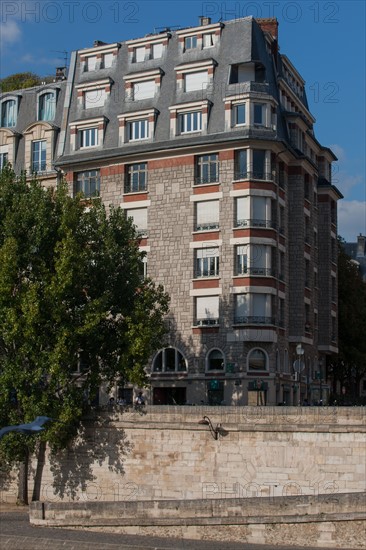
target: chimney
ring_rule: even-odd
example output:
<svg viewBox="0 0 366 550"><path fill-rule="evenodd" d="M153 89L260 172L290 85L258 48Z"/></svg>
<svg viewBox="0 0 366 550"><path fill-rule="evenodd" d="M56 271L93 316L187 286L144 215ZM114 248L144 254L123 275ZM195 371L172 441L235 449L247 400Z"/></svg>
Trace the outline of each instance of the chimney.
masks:
<svg viewBox="0 0 366 550"><path fill-rule="evenodd" d="M274 40L278 41L278 26L279 24L276 18L255 18L255 20L258 24L263 32L268 32Z"/></svg>
<svg viewBox="0 0 366 550"><path fill-rule="evenodd" d="M357 250L356 257L358 258L362 257L363 259L366 255L366 236L363 236L360 232L360 234L357 238Z"/></svg>
<svg viewBox="0 0 366 550"><path fill-rule="evenodd" d="M102 46L108 44L104 42L99 40L95 40L93 44L94 47L97 47Z"/></svg>
<svg viewBox="0 0 366 550"><path fill-rule="evenodd" d="M206 26L211 24L211 18L206 16L199 16L199 25L202 26Z"/></svg>
<svg viewBox="0 0 366 550"><path fill-rule="evenodd" d="M67 74L67 67L57 67L56 70L55 81L57 82L66 80Z"/></svg>

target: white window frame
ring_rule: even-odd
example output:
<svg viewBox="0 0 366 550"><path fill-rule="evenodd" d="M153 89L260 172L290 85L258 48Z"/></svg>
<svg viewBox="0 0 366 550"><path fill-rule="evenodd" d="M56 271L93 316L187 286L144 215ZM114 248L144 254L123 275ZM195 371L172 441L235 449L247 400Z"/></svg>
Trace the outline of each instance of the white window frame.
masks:
<svg viewBox="0 0 366 550"><path fill-rule="evenodd" d="M119 123L119 141L120 145L131 142L142 141L152 141L154 137L156 119L159 113L156 109L141 110L122 114L117 116ZM131 140L130 133L130 129L135 123L138 125L145 124L145 138L138 137L138 131L133 135Z"/></svg>
<svg viewBox="0 0 366 550"><path fill-rule="evenodd" d="M9 153L8 146L6 145L1 145L0 148L0 170L2 170L4 168L5 164L9 162Z"/></svg>
<svg viewBox="0 0 366 550"><path fill-rule="evenodd" d="M108 121L108 119L104 117L98 117L85 120L77 121L69 124L70 132L70 149L73 151L83 148L98 147L103 145L105 128ZM85 130L94 130L95 129L97 134L96 145L82 145L81 131L82 132Z"/></svg>
<svg viewBox="0 0 366 550"><path fill-rule="evenodd" d="M45 172L47 168L47 139L40 139L38 140L33 140L31 147L31 173L38 172ZM37 152L37 157L35 161L35 145L40 143L40 148Z"/></svg>
<svg viewBox="0 0 366 550"><path fill-rule="evenodd" d="M163 57L164 51L164 46L163 42L158 42L160 43L155 43L151 44L151 59L159 59Z"/></svg>
<svg viewBox="0 0 366 550"><path fill-rule="evenodd" d="M101 68L105 69L107 68L111 68L113 65L113 63L115 56L113 53L114 52L107 52L102 55L102 63Z"/></svg>
<svg viewBox="0 0 366 550"><path fill-rule="evenodd" d="M2 128L12 128L16 127L18 120L18 106L19 102L17 97L11 96L6 96L1 102L1 106L0 115L1 119L0 123ZM9 124L8 118L8 116L6 120L4 114L5 107L8 102L12 102L13 108L13 117L11 120L15 122L13 124ZM8 123L4 124L5 123L7 119Z"/></svg>
<svg viewBox="0 0 366 550"><path fill-rule="evenodd" d="M79 147L82 148L88 148L95 147L99 145L98 140L98 127L91 127L89 128L83 128L78 131L79 137Z"/></svg>
<svg viewBox="0 0 366 550"><path fill-rule="evenodd" d="M143 46L136 46L134 47L133 56L133 62L135 63L139 63L145 61L146 55L146 49L145 45L141 45Z"/></svg>
<svg viewBox="0 0 366 550"><path fill-rule="evenodd" d="M184 50L187 51L191 50L199 48L198 47L198 39L197 35L189 35L184 38Z"/></svg>
<svg viewBox="0 0 366 550"><path fill-rule="evenodd" d="M56 113L56 109L57 91L55 90L44 90L38 94L37 101L37 121L53 121L55 117ZM52 116L46 117L43 115L41 118L41 105L43 101L43 112L45 111L44 106L45 96L50 96L49 100L52 106Z"/></svg>
<svg viewBox="0 0 366 550"><path fill-rule="evenodd" d="M84 68L84 71L87 72L91 72L96 70L97 68L98 59L96 55L92 56L90 56L86 57Z"/></svg>
<svg viewBox="0 0 366 550"><path fill-rule="evenodd" d="M219 247L208 247L206 248L200 248L195 251L195 256L194 277L197 278L219 277L220 251Z"/></svg>
<svg viewBox="0 0 366 550"><path fill-rule="evenodd" d="M107 78L102 80L81 84L75 86L78 94L78 101L79 105L81 105L83 109L87 110L91 108L100 108L104 106L106 101L110 95L111 90L111 86L113 82L111 78ZM91 101L90 105L86 107L86 98L88 93L94 93L95 95L96 101Z"/></svg>
<svg viewBox="0 0 366 550"><path fill-rule="evenodd" d="M197 133L202 131L202 111L190 111L184 112L179 114L178 118L179 122L179 132L181 135L184 134Z"/></svg>
<svg viewBox="0 0 366 550"><path fill-rule="evenodd" d="M140 141L149 139L149 122L147 118L142 119L131 120L127 123L128 141Z"/></svg>

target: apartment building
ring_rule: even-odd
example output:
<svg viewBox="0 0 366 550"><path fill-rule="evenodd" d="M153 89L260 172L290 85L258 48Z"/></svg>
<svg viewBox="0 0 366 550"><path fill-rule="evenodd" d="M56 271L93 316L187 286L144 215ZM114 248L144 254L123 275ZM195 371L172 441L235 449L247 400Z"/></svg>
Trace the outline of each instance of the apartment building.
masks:
<svg viewBox="0 0 366 550"><path fill-rule="evenodd" d="M332 182L332 162L337 160L332 151L318 142L314 133L315 120L309 110L303 78L286 55L279 53L277 20L248 18L214 23L207 17L201 17L197 26L173 31L169 30L111 45L96 40L93 47L72 53L67 81L1 96L0 154L16 166L32 167L50 186L63 174L72 193L83 192L90 200L99 195L106 205L119 205L136 224L145 260L145 274L163 285L172 298L166 342L147 365L150 383L147 393L151 404L294 404L327 400L326 369L337 349L337 202L342 196ZM52 109L47 104L53 93ZM120 395L128 390L120 386Z"/></svg>

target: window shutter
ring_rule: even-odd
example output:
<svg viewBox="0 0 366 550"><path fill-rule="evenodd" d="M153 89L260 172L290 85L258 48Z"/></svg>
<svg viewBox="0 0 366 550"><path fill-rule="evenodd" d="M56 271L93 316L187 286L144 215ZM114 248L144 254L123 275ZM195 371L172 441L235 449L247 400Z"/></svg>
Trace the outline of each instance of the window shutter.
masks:
<svg viewBox="0 0 366 550"><path fill-rule="evenodd" d="M103 59L103 66L104 68L108 68L112 66L113 58L114 57L112 53L107 53L109 54L104 54Z"/></svg>
<svg viewBox="0 0 366 550"><path fill-rule="evenodd" d="M219 257L219 248L213 247L204 247L200 249L197 249L196 254L197 252L197 259L211 258L215 257Z"/></svg>
<svg viewBox="0 0 366 550"><path fill-rule="evenodd" d="M241 197L236 200L237 215L237 221L240 220L249 220L250 218L250 208L249 197Z"/></svg>
<svg viewBox="0 0 366 550"><path fill-rule="evenodd" d="M185 76L185 91L187 92L197 90L201 90L207 88L208 82L208 75L207 71L200 71L202 72L188 73Z"/></svg>
<svg viewBox="0 0 366 550"><path fill-rule="evenodd" d="M152 55L153 59L161 58L163 53L163 44L161 43L159 44L154 44L152 47Z"/></svg>
<svg viewBox="0 0 366 550"><path fill-rule="evenodd" d="M139 47L135 48L135 61L137 62L141 62L145 60L145 46L141 47Z"/></svg>
<svg viewBox="0 0 366 550"><path fill-rule="evenodd" d="M219 296L207 296L205 297L196 297L196 311L198 320L203 319L219 319Z"/></svg>
<svg viewBox="0 0 366 550"><path fill-rule="evenodd" d="M97 107L104 106L106 94L104 89L97 89L99 90L94 90L86 91L84 95L85 107L85 109Z"/></svg>
<svg viewBox="0 0 366 550"><path fill-rule="evenodd" d="M133 94L134 100L140 100L154 97L156 87L155 80L148 80L150 81L139 82L134 84L133 89Z"/></svg>
<svg viewBox="0 0 366 550"><path fill-rule="evenodd" d="M214 201L206 201L198 202L196 206L197 210L197 225L210 222L214 222L219 223L219 201Z"/></svg>
<svg viewBox="0 0 366 550"><path fill-rule="evenodd" d="M97 59L96 56L92 56L87 58L87 70L89 71L91 71L95 70L96 66Z"/></svg>
<svg viewBox="0 0 366 550"><path fill-rule="evenodd" d="M136 225L137 229L140 230L146 230L147 228L147 208L140 208L138 209L128 209L127 212L127 217L131 217L133 220L133 224Z"/></svg>

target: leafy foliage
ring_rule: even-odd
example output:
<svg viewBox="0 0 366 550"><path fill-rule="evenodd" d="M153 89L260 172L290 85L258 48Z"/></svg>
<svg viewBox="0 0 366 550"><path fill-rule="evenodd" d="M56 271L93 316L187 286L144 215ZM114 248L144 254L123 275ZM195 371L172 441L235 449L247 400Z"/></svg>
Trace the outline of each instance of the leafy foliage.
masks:
<svg viewBox="0 0 366 550"><path fill-rule="evenodd" d="M42 188L37 179L27 183L25 177L16 177L8 165L0 174L0 426L31 421L38 415L45 415L62 421L51 424L40 436L55 449L63 448L76 431L78 423L102 383L111 384L119 377L139 385L145 382L144 367L153 351L159 346L165 333L164 317L168 310L168 297L161 287L148 280L141 280L142 260L134 228L120 209L113 209L108 213L99 200L86 205L82 197L70 198L65 185L56 190ZM33 447L36 438L12 433L1 441L2 450L10 460L21 460Z"/></svg>
<svg viewBox="0 0 366 550"><path fill-rule="evenodd" d="M42 80L39 76L34 73L30 72L25 72L23 73L17 73L4 78L0 82L0 91L4 93L7 92L36 86L40 85Z"/></svg>
<svg viewBox="0 0 366 550"><path fill-rule="evenodd" d="M366 285L363 281L357 266L345 252L342 239L338 239L338 296L339 318L339 356L334 368L334 376L346 389L346 395L356 399L361 378L366 375Z"/></svg>

